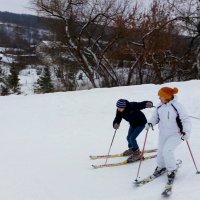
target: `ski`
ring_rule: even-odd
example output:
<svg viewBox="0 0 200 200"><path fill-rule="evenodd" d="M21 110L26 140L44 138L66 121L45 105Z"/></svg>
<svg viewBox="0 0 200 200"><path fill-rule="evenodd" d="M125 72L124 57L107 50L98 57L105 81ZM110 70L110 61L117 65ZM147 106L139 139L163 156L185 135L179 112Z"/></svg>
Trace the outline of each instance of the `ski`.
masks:
<svg viewBox="0 0 200 200"><path fill-rule="evenodd" d="M137 160L136 160L133 162L129 162L126 160L125 160L121 162L107 164L97 165L93 165L91 166L95 169L109 167L113 167L118 166L125 165L139 161L141 160L139 159ZM143 160L146 160L151 159L156 157L158 155L151 155L149 156L144 156Z"/></svg>
<svg viewBox="0 0 200 200"><path fill-rule="evenodd" d="M145 184L150 182L154 180L164 174L166 171L162 171L164 172L160 174L161 175L156 176L152 174L153 175L148 176L145 178L139 181L135 181L134 184L134 185L139 187L140 186L146 185ZM178 169L180 165L182 162L182 160L180 164L180 160L177 160L176 165L177 165L177 169ZM170 188L167 184L166 187L166 189L170 190Z"/></svg>
<svg viewBox="0 0 200 200"><path fill-rule="evenodd" d="M166 171L163 171L162 173L156 176L154 175L153 174L139 181L135 181L134 184L134 185L138 187L141 186L142 186L150 182L164 174Z"/></svg>
<svg viewBox="0 0 200 200"><path fill-rule="evenodd" d="M117 154L105 155L92 155L88 156L90 157L90 159L94 160L97 159L110 158L123 157L127 157L122 154L124 153L119 153L121 154ZM149 150L145 150L144 153L150 153L155 152L158 150L156 149L147 149Z"/></svg>
<svg viewBox="0 0 200 200"><path fill-rule="evenodd" d="M171 195L173 186L174 180L170 182L169 181L167 182L163 191L161 194L161 195L165 197L169 197ZM182 160L178 160L177 163L177 168L175 173L177 173L177 172L180 167L182 163Z"/></svg>
<svg viewBox="0 0 200 200"><path fill-rule="evenodd" d="M171 195L172 191L172 184L168 184L168 182L165 186L165 187L162 193L161 192L162 196L167 197Z"/></svg>

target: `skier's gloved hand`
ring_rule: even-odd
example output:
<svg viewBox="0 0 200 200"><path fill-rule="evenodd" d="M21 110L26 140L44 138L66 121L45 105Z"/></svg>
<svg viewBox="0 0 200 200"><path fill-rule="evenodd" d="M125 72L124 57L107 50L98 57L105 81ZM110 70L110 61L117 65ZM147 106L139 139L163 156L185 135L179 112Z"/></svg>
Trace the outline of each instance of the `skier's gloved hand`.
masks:
<svg viewBox="0 0 200 200"><path fill-rule="evenodd" d="M148 131L151 127L152 129L153 130L154 130L153 127L152 123L146 123L145 126L145 130L147 130Z"/></svg>
<svg viewBox="0 0 200 200"><path fill-rule="evenodd" d="M153 106L153 102L149 101L147 101L146 104L146 108L152 108Z"/></svg>
<svg viewBox="0 0 200 200"><path fill-rule="evenodd" d="M119 128L119 124L115 123L113 126L114 129L118 129Z"/></svg>
<svg viewBox="0 0 200 200"><path fill-rule="evenodd" d="M182 132L181 133L181 138L184 142L184 140L188 140L190 136L188 133Z"/></svg>

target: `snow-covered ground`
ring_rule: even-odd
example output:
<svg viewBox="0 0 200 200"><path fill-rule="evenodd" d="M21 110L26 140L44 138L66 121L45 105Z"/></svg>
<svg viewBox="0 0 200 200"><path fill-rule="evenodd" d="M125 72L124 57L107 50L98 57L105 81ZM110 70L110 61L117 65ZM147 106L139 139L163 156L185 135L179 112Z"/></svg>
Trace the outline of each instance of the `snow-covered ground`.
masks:
<svg viewBox="0 0 200 200"><path fill-rule="evenodd" d="M160 194L166 182L166 177L165 175L157 179L153 182L139 188L133 187L133 182L136 177L138 167L138 163L112 168L96 169L92 169L91 164L103 164L106 160L90 160L88 156L91 154L107 154L114 131L112 127L112 123L115 113L115 102L120 98L125 98L131 101L136 101L151 100L156 104L159 102L156 91L164 85L157 85L151 84L147 85L86 90L72 92L48 94L41 95L15 96L15 95L0 97L0 121L1 125L0 136L0 199L5 200L117 200L161 200ZM174 184L173 193L170 199L177 200L198 200L200 188L200 175L196 175L196 170L192 161L187 145L184 141L176 151L176 157L183 160L183 164L178 173ZM196 80L178 83L169 83L165 85L179 88L178 99L186 108L191 116L200 118L200 81ZM200 166L200 119L191 118L193 126L191 137L189 141L198 169ZM127 122L122 121L120 128L117 133L110 153L119 153L127 148L126 138L128 127ZM150 175L156 166L156 158L142 162L140 173L140 178ZM158 131L156 127L154 131L150 131L147 140L146 148L157 148L157 143ZM138 139L139 144L142 149L145 135L144 130ZM144 110L145 115L149 118L154 108ZM124 159L122 158L117 158L113 159L109 159L108 162L116 162Z"/></svg>

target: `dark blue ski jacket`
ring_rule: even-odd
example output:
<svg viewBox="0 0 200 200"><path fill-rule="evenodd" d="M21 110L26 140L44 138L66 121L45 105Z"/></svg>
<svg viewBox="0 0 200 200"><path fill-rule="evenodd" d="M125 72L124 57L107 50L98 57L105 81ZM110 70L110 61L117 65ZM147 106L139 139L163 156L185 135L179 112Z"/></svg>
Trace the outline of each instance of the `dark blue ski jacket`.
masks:
<svg viewBox="0 0 200 200"><path fill-rule="evenodd" d="M124 119L129 122L132 127L144 126L147 122L147 120L144 114L141 110L146 108L146 103L150 101L136 102L130 102L126 100L126 107L124 111L122 112L116 111L116 115L114 120L113 123L113 127L115 123L120 124L121 120Z"/></svg>

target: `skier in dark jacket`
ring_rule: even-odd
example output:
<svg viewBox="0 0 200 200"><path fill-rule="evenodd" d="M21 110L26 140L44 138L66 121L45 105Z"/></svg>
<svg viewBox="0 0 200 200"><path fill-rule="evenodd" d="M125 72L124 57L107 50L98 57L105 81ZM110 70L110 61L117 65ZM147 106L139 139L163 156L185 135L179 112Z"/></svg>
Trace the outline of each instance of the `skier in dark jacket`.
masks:
<svg viewBox="0 0 200 200"><path fill-rule="evenodd" d="M139 147L136 140L137 136L141 133L144 128L146 123L147 123L147 120L145 116L141 110L146 108L150 108L153 107L153 103L151 101L135 102L130 102L125 99L119 99L116 104L117 109L116 114L116 116L113 122L113 127L114 129L118 129L120 125L121 120L124 119L129 122L130 125L127 138L128 144L128 150L124 151L123 155L126 156L130 156L127 160L128 162L132 162L136 160L140 159L140 152Z"/></svg>

